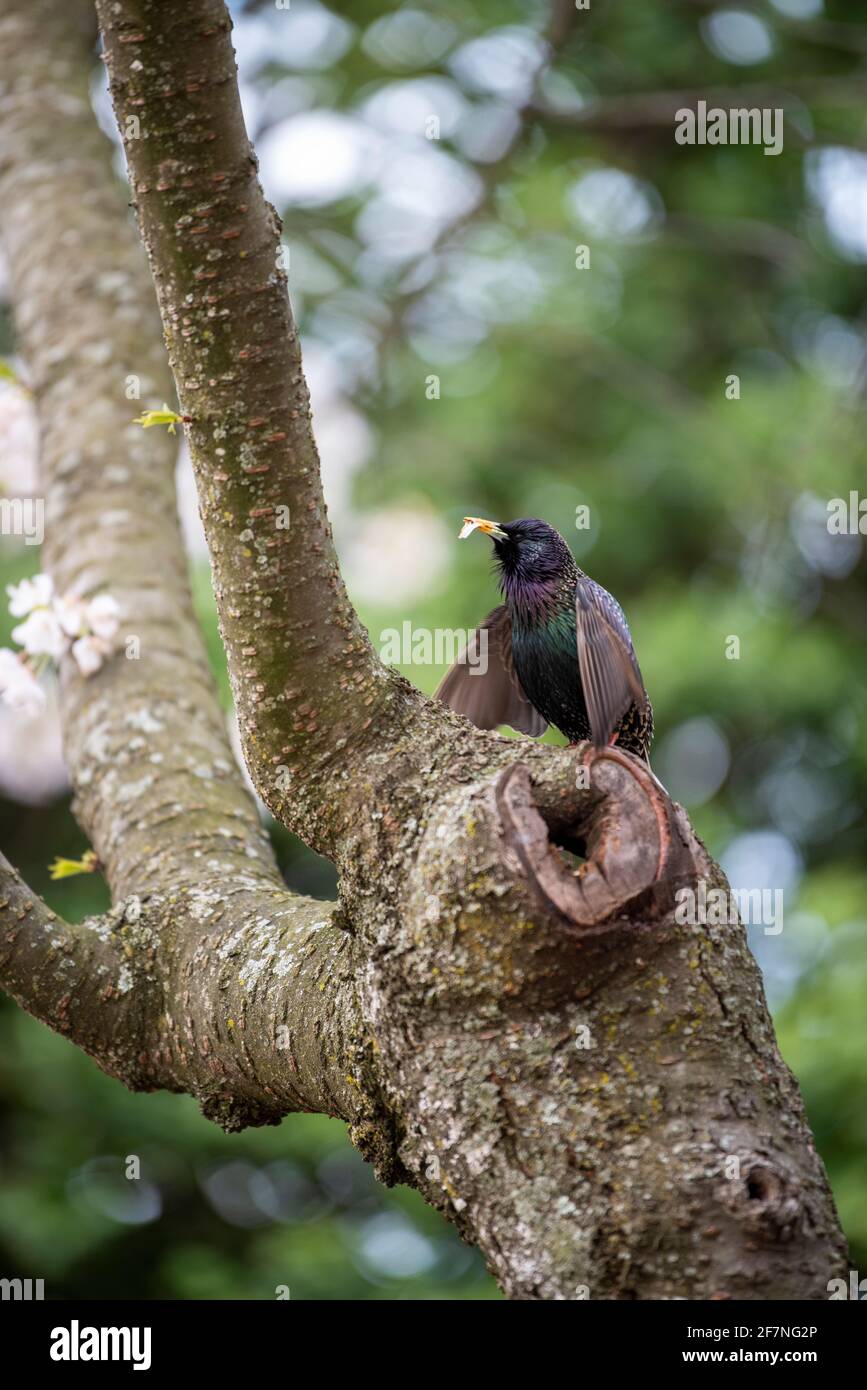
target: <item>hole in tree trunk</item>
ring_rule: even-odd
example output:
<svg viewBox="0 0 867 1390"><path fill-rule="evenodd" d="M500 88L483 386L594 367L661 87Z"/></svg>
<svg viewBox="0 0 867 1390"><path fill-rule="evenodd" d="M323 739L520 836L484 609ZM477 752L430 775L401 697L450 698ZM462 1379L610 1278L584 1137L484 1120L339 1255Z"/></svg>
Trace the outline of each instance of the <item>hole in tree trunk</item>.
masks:
<svg viewBox="0 0 867 1390"><path fill-rule="evenodd" d="M549 830L549 840L552 846L556 848L571 870L575 872L587 861L586 848L586 842L583 837L563 828L564 829Z"/></svg>

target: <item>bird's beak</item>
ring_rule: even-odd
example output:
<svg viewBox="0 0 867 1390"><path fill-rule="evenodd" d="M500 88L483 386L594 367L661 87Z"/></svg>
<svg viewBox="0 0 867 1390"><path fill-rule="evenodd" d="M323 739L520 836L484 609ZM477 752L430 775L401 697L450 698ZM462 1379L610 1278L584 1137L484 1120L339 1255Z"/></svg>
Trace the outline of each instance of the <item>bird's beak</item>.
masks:
<svg viewBox="0 0 867 1390"><path fill-rule="evenodd" d="M465 517L459 535L459 539L464 539L477 529L497 540L507 540L508 536L497 523L483 518L473 517Z"/></svg>

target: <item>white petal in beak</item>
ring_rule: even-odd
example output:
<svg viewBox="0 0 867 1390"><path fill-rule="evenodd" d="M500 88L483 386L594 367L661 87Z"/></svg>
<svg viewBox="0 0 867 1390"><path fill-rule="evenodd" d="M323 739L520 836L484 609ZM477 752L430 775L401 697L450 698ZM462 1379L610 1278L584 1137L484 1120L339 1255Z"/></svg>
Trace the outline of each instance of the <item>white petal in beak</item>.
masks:
<svg viewBox="0 0 867 1390"><path fill-rule="evenodd" d="M466 539L474 530L479 529L484 533L499 539L507 539L506 533L495 523L484 518L472 517L465 517L458 539Z"/></svg>

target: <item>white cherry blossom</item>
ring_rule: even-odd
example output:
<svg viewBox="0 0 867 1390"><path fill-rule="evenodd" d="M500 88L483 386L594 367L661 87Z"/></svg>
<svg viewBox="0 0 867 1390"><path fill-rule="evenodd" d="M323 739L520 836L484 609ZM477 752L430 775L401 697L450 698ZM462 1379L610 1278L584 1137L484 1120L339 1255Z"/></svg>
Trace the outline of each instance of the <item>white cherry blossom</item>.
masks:
<svg viewBox="0 0 867 1390"><path fill-rule="evenodd" d="M75 593L56 594L50 577L44 573L7 587L12 616L25 618L12 632L13 640L23 647L27 657L37 658L34 671L21 656L7 649L0 670L0 688L4 702L34 705L45 703L37 681L37 673L44 669L46 657L58 663L64 655L71 654L83 676L88 677L96 673L113 653L113 641L119 629L120 609L116 600L107 592L101 592L88 600Z"/></svg>
<svg viewBox="0 0 867 1390"><path fill-rule="evenodd" d="M120 608L116 600L109 593L100 593L87 604L85 611L85 617L87 625L92 633L96 636L110 642L117 633L119 625Z"/></svg>
<svg viewBox="0 0 867 1390"><path fill-rule="evenodd" d="M68 649L68 640L55 613L47 608L35 608L24 621L12 630L12 639L23 647L30 656L46 655L58 661Z"/></svg>
<svg viewBox="0 0 867 1390"><path fill-rule="evenodd" d="M46 607L50 604L53 596L53 582L48 574L38 574L31 579L25 579L16 584L7 585L7 593L9 597L9 612L14 617L25 617L35 609Z"/></svg>
<svg viewBox="0 0 867 1390"><path fill-rule="evenodd" d="M76 640L72 646L72 654L82 675L88 677L100 669L106 656L110 654L110 647L98 637L91 635L86 635Z"/></svg>
<svg viewBox="0 0 867 1390"><path fill-rule="evenodd" d="M75 638L81 635L86 625L86 611L84 601L73 595L55 596L53 603L53 609L64 632L69 638Z"/></svg>

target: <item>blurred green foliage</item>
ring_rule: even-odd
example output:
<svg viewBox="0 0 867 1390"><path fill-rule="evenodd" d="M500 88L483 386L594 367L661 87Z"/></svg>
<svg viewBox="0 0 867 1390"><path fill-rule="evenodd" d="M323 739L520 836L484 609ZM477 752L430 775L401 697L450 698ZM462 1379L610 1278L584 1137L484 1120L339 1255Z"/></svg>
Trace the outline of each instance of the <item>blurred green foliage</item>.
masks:
<svg viewBox="0 0 867 1390"><path fill-rule="evenodd" d="M326 486L351 589L375 642L390 628L470 628L495 602L487 543L454 541L462 514L545 517L570 539L580 562L626 606L657 717L656 768L741 886L786 886L784 931L749 930L766 977L782 1050L798 1077L858 1267L867 1267L867 1104L865 880L865 573L859 536L829 537L825 504L864 485L865 292L867 179L862 95L867 33L843 3L749 5L758 33L727 5L649 0L634 6L594 3L589 12L510 0L437 0L421 9L368 0L323 7L294 0L290 12L265 4L234 8L245 97L267 189L285 216L292 292L312 373L318 430L335 436L325 454ZM495 1298L480 1261L410 1192L380 1190L334 1121L299 1115L278 1128L223 1137L183 1097L129 1095L73 1049L6 1003L0 1010L0 1270L45 1278L53 1295L270 1298L281 1284L296 1298ZM106 905L98 878L48 883L47 863L87 848L63 798L41 808L0 802L0 840L7 855L56 909L73 919ZM678 147L671 118L658 119L659 93L685 91L729 107L728 90L744 83L787 113L784 153L768 158L759 147ZM323 897L333 890L332 869L276 828L275 843L288 883ZM350 168L341 188L323 192L293 173L294 124L312 110L343 123L305 126L313 166ZM192 563L197 605L226 703L228 692L205 561ZM5 583L38 567L32 550L3 543L0 576ZM405 674L431 692L443 669L406 664ZM425 115L444 114L439 140L425 139ZM141 1157L141 1182L123 1177L127 1155ZM576 268L577 246L589 247L589 268Z"/></svg>

